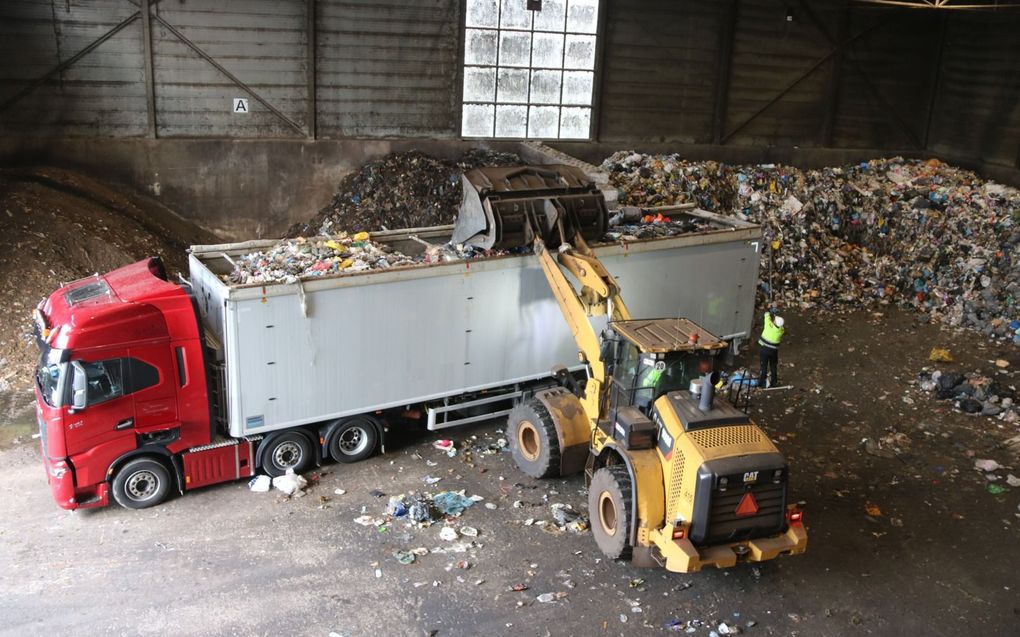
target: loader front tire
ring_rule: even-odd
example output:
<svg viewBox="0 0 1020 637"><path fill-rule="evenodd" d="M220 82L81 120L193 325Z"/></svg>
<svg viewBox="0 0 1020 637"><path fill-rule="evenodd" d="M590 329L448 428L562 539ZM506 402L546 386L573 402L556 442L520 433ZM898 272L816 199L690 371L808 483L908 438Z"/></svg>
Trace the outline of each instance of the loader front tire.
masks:
<svg viewBox="0 0 1020 637"><path fill-rule="evenodd" d="M612 559L630 559L631 553L629 538L632 511L631 506L633 499L631 479L625 465L612 465L596 470L589 486L589 511L592 532L598 546L606 556Z"/></svg>
<svg viewBox="0 0 1020 637"><path fill-rule="evenodd" d="M555 424L551 415L544 405L538 399L531 399L515 406L508 417L507 437L513 458L520 469L529 476L536 478L547 478L560 476L560 446Z"/></svg>

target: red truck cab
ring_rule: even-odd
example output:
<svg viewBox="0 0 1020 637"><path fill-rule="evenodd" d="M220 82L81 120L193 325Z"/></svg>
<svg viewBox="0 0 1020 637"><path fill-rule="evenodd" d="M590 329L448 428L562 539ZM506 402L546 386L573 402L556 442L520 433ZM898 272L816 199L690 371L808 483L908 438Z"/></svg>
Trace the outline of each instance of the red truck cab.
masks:
<svg viewBox="0 0 1020 637"><path fill-rule="evenodd" d="M167 281L162 261L153 258L71 283L51 294L35 311L36 337L41 353L35 381L42 452L52 494L61 508L74 509L107 505L111 494L122 505L137 509L163 499L171 488L184 489L183 469L179 454L186 449L209 444L213 438L202 332L191 299L184 289Z"/></svg>

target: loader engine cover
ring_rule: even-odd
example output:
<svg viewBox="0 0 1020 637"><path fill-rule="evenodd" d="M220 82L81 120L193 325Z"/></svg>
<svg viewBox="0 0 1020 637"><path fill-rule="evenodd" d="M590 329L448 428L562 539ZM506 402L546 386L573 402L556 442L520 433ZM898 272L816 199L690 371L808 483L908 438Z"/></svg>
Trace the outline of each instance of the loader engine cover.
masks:
<svg viewBox="0 0 1020 637"><path fill-rule="evenodd" d="M697 545L710 545L766 537L784 532L786 522L788 464L779 452L713 459L705 462L698 468L693 518L690 533L691 540Z"/></svg>
<svg viewBox="0 0 1020 637"><path fill-rule="evenodd" d="M657 435L657 426L636 407L632 406L626 406L617 410L615 421L613 425L612 437L618 442L623 449L630 450L650 449L655 446Z"/></svg>
<svg viewBox="0 0 1020 637"><path fill-rule="evenodd" d="M562 243L562 237L572 237L578 231L587 242L601 239L608 227L608 211L603 194L578 168L566 164L473 169L462 176L463 196L451 242L487 249L511 249L530 246L538 232L548 248L553 249Z"/></svg>

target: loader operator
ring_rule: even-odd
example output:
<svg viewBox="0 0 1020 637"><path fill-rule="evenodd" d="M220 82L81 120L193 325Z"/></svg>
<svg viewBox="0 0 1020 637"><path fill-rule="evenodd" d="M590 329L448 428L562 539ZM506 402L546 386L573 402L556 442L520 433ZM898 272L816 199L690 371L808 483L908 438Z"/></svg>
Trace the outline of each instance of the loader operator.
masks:
<svg viewBox="0 0 1020 637"><path fill-rule="evenodd" d="M785 330L783 317L778 315L776 308L770 308L764 316L764 326L759 340L760 350L760 370L757 387L764 388L778 385L778 349ZM766 377L769 370L771 377L766 385Z"/></svg>

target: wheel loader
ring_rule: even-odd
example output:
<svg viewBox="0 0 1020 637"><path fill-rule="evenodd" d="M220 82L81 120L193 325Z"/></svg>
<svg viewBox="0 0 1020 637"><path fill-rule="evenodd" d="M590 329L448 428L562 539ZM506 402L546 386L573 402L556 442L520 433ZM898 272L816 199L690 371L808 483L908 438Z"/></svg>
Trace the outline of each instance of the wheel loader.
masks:
<svg viewBox="0 0 1020 637"><path fill-rule="evenodd" d="M562 165L475 169L463 175L463 198L452 241L492 249L532 248L577 343L586 378L578 379L564 366L553 371L561 383L515 406L508 417L507 436L515 463L529 476L545 478L585 471L592 533L603 554L641 566L662 566L673 572L694 572L710 566L725 568L740 562L760 562L806 551L807 538L801 510L788 499L789 464L763 431L742 411L715 395L714 362L729 345L685 317L633 319L624 302L618 285L587 244L604 236L609 214L602 194L578 168Z"/></svg>

